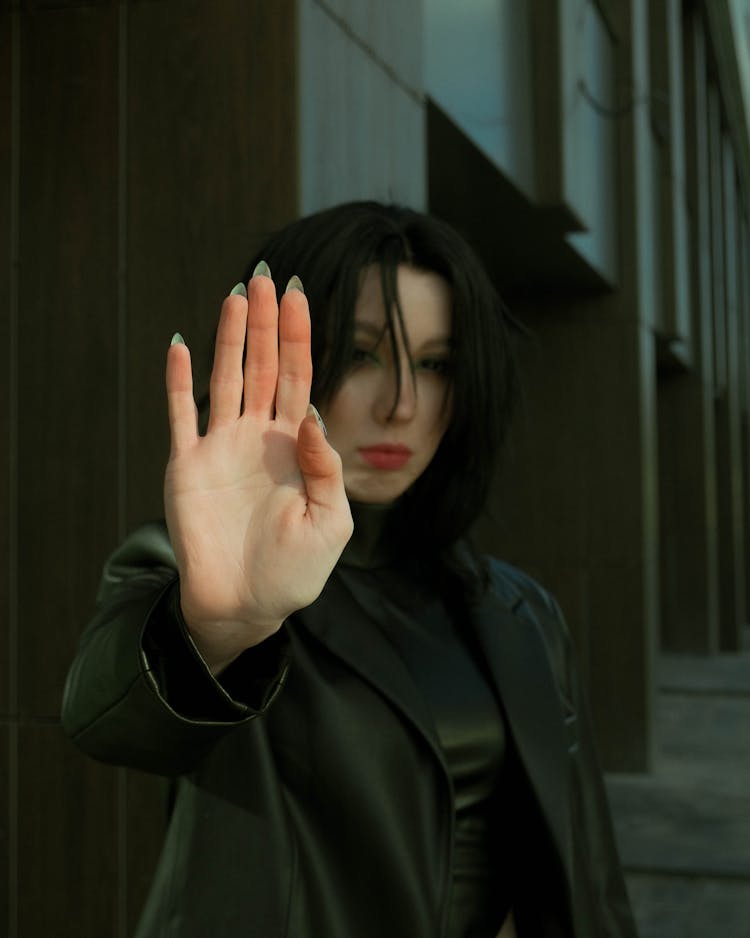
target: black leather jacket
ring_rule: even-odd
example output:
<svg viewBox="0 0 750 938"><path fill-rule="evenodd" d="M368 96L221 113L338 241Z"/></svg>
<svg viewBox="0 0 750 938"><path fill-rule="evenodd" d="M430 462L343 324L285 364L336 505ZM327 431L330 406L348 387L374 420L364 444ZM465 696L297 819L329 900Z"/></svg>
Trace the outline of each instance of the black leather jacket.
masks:
<svg viewBox="0 0 750 938"><path fill-rule="evenodd" d="M173 809L158 870L138 932L139 938L256 936L266 938L439 938L444 932L450 872L453 816L450 780L430 716L395 651L353 611L351 594L335 570L318 601L293 616L277 635L244 654L214 681L188 638L179 610L179 584L165 527L158 523L142 527L117 550L105 568L96 615L86 630L68 678L63 707L63 725L80 748L96 758L174 777ZM502 703L541 831L514 844L524 885L516 900L518 938L573 935L577 938L631 938L635 935L587 716L562 615L548 593L519 571L493 560L489 590L471 606L471 625Z"/></svg>

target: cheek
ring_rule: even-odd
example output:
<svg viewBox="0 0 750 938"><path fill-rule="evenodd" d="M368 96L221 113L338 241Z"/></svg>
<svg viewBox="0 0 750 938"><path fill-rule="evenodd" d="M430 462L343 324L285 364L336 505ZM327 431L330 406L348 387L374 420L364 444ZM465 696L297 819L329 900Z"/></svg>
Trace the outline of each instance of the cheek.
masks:
<svg viewBox="0 0 750 938"><path fill-rule="evenodd" d="M337 449L344 445L351 436L356 427L361 421L360 406L358 406L358 394L348 381L345 386L340 389L329 404L321 408L321 415L326 426L329 442Z"/></svg>
<svg viewBox="0 0 750 938"><path fill-rule="evenodd" d="M341 422L357 418L366 408L373 398L377 379L377 374L370 370L363 369L351 375L343 382L330 402L321 410L321 414L330 414L332 420Z"/></svg>
<svg viewBox="0 0 750 938"><path fill-rule="evenodd" d="M430 387L424 399L425 406L425 415L429 432L438 438L438 442L442 438L450 423L452 415L452 395L450 391L446 394L444 385L436 383L434 386Z"/></svg>

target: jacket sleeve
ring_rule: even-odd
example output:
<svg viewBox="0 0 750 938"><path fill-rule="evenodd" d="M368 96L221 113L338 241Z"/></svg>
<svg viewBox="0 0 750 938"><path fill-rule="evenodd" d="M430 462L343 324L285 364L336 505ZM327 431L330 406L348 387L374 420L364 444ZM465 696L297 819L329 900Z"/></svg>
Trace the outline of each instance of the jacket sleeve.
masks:
<svg viewBox="0 0 750 938"><path fill-rule="evenodd" d="M571 804L575 878L573 884L574 906L591 910L591 937L604 938L636 938L636 930L620 862L602 772L596 750L590 709L578 672L575 653L569 631L559 606L551 595L541 589L545 603L555 625L554 634L547 630L548 643L554 671L560 683L560 692L565 712L568 749L571 761Z"/></svg>
<svg viewBox="0 0 750 938"><path fill-rule="evenodd" d="M99 760L167 775L179 774L191 768L222 736L264 712L283 685L288 665L288 641L283 630L243 654L215 680L194 645L180 613L179 577L164 523L152 523L137 530L118 548L105 565L95 615L84 632L66 682L62 708L62 727L83 751Z"/></svg>

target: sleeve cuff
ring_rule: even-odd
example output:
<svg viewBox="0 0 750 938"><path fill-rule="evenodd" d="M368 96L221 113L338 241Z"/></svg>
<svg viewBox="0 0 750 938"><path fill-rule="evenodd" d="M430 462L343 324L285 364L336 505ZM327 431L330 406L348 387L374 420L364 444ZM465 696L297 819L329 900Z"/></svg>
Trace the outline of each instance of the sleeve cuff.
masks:
<svg viewBox="0 0 750 938"><path fill-rule="evenodd" d="M141 647L147 670L159 694L173 711L185 719L198 722L239 722L264 711L282 688L288 668L289 644L284 628L258 645L245 651L216 678L212 674L193 642L183 618L180 603L179 580L175 579L153 608L144 626L141 637Z"/></svg>

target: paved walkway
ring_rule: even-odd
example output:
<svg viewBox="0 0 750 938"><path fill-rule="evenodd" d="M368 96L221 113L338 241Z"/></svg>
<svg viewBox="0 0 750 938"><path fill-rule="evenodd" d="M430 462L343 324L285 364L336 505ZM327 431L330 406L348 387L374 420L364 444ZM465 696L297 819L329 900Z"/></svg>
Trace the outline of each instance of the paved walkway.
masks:
<svg viewBox="0 0 750 938"><path fill-rule="evenodd" d="M609 775L607 781L620 849L641 938L750 938L750 630L742 653L706 657L664 655L659 662L656 708L656 735L657 757L653 774L646 776Z"/></svg>

